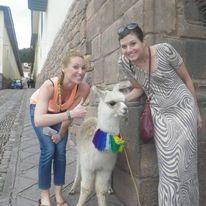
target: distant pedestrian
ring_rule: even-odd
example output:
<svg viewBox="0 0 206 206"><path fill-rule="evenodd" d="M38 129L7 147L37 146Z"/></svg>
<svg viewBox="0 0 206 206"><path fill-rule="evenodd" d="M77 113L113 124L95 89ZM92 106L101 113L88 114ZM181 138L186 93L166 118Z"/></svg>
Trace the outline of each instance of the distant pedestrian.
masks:
<svg viewBox="0 0 206 206"><path fill-rule="evenodd" d="M31 121L39 141L41 151L39 163L38 185L41 190L41 199L38 205L51 206L49 191L51 184L51 168L53 162L53 167L55 191L57 206L68 206L62 196L62 186L65 182L66 154L66 145L68 137L68 129L71 123L72 119L85 116L86 112L86 108L82 104L87 97L90 91L89 85L83 81L86 71L86 61L83 55L77 52L71 52L62 60L61 76L52 78L45 81L41 87L30 97L30 109ZM58 132L56 135L51 133L52 129ZM47 127L47 130L43 129Z"/></svg>
<svg viewBox="0 0 206 206"><path fill-rule="evenodd" d="M31 79L28 79L27 82L28 88L31 88Z"/></svg>

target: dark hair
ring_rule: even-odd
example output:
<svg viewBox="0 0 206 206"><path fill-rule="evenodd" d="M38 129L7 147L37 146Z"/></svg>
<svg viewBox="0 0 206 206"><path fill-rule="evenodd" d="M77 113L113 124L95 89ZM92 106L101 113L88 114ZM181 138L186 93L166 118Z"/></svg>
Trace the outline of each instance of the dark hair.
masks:
<svg viewBox="0 0 206 206"><path fill-rule="evenodd" d="M125 37L129 34L134 33L138 38L141 42L143 42L144 36L142 29L141 29L137 23L130 23L125 26L121 26L118 30L118 32L119 38L118 36L119 41Z"/></svg>

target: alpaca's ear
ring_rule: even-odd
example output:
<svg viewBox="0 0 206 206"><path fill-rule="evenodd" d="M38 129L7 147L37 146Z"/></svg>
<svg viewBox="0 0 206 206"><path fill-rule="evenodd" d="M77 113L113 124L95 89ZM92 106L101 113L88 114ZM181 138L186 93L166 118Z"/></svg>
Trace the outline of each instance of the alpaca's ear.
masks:
<svg viewBox="0 0 206 206"><path fill-rule="evenodd" d="M103 99L105 97L106 93L107 92L103 90L101 89L100 89L93 85L92 87L92 91L96 94L97 94L99 98Z"/></svg>
<svg viewBox="0 0 206 206"><path fill-rule="evenodd" d="M121 85L117 84L113 87L113 91L119 91L120 90L120 86Z"/></svg>

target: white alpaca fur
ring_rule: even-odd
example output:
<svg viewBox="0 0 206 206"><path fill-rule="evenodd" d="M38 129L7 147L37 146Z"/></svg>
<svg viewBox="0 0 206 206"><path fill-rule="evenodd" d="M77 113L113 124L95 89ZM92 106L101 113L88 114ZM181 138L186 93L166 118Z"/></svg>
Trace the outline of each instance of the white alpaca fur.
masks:
<svg viewBox="0 0 206 206"><path fill-rule="evenodd" d="M93 189L94 183L99 206L106 206L106 197L105 197L110 185L111 174L116 162L117 154L109 151L102 152L97 150L94 146L92 142L93 137L96 130L98 128L108 133L118 135L120 131L120 117L125 115L127 112L127 107L124 102L125 102L125 97L119 90L118 85L111 91L102 91L93 86L93 90L100 97L100 101L98 107L98 118L92 117L85 120L82 125L76 140L78 153L78 156L75 180L71 189L70 194L74 193L81 179L80 197L77 206L83 206Z"/></svg>

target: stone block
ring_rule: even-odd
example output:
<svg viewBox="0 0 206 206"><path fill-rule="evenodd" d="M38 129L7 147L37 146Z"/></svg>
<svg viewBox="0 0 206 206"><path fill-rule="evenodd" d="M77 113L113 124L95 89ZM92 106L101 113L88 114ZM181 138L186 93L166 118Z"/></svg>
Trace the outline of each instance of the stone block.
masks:
<svg viewBox="0 0 206 206"><path fill-rule="evenodd" d="M158 206L158 178L145 178L147 179L142 179L140 185L140 191L139 189L140 195L141 205L144 206Z"/></svg>
<svg viewBox="0 0 206 206"><path fill-rule="evenodd" d="M76 34L80 31L80 23L79 22L75 24L74 27L70 33L70 34L72 37L73 38L74 38ZM59 40L62 42L63 40L64 39Z"/></svg>
<svg viewBox="0 0 206 206"><path fill-rule="evenodd" d="M141 147L141 161L140 165L141 171L141 176L142 178L149 177L158 177L158 167L156 151L155 145L153 143L150 143L146 144L142 144Z"/></svg>
<svg viewBox="0 0 206 206"><path fill-rule="evenodd" d="M155 1L155 11L156 15L155 16L154 22L155 28L154 26L155 32L160 33L162 32L168 34L174 33L176 30L176 1L174 0L167 1L163 0L159 0Z"/></svg>
<svg viewBox="0 0 206 206"><path fill-rule="evenodd" d="M0 89L4 88L3 87L3 74L0 74Z"/></svg>
<svg viewBox="0 0 206 206"><path fill-rule="evenodd" d="M202 129L198 131L198 141L201 142L206 142L206 95L205 95L206 93L204 89L202 92L197 92L198 94L198 100L200 112L201 116L203 120L203 127Z"/></svg>
<svg viewBox="0 0 206 206"><path fill-rule="evenodd" d="M97 106L99 102L99 98L98 95L93 92L93 90L91 90L90 93L89 97L90 101L90 106Z"/></svg>
<svg viewBox="0 0 206 206"><path fill-rule="evenodd" d="M108 28L102 33L102 41L101 46L102 44L101 51L103 56L105 56L109 53L110 53L119 48L119 44L117 32L118 28L122 25L122 20L118 20L116 21Z"/></svg>
<svg viewBox="0 0 206 206"><path fill-rule="evenodd" d="M75 47L77 47L80 42L80 37L81 39L80 34L80 32L77 32L74 37L72 41L72 42Z"/></svg>
<svg viewBox="0 0 206 206"><path fill-rule="evenodd" d="M206 79L206 60L205 56L206 52L206 42L203 40L189 40L189 39L185 41L185 47L186 59L186 63L185 61L188 70L190 73L192 78L197 79Z"/></svg>
<svg viewBox="0 0 206 206"><path fill-rule="evenodd" d="M206 143L204 142L199 142L198 145L198 173L199 183L200 199L200 205L204 205L203 203L205 202L206 194L206 192L204 188L206 188L206 178L205 180L206 172L206 168L205 164L206 158Z"/></svg>
<svg viewBox="0 0 206 206"><path fill-rule="evenodd" d="M96 36L94 39L93 39L91 43L92 45L92 60L96 60L96 59L100 58L101 54L101 35Z"/></svg>
<svg viewBox="0 0 206 206"><path fill-rule="evenodd" d="M185 14L185 18L189 21L200 21L200 13L198 9L197 2L193 0L186 0L188 1L184 1L184 3L182 5L184 9Z"/></svg>
<svg viewBox="0 0 206 206"><path fill-rule="evenodd" d="M86 39L86 43L85 41L86 45L86 48L87 54L91 54L92 52L91 40Z"/></svg>
<svg viewBox="0 0 206 206"><path fill-rule="evenodd" d="M76 4L76 8L75 8L77 16L82 17L80 16L85 15L86 7L87 9L88 1L86 0L80 0L82 1L78 1L80 2Z"/></svg>
<svg viewBox="0 0 206 206"><path fill-rule="evenodd" d="M72 20L75 16L77 11L76 10L78 6L78 4L81 2L77 1L75 1L71 4L68 15Z"/></svg>
<svg viewBox="0 0 206 206"><path fill-rule="evenodd" d="M107 0L97 0L99 1L95 0L94 3L94 7L95 11L98 11L103 5Z"/></svg>
<svg viewBox="0 0 206 206"><path fill-rule="evenodd" d="M204 206L205 205L206 193L206 189L205 191L206 186L206 182L204 181L199 181L200 185L199 183L199 195L200 199L199 204L200 206Z"/></svg>
<svg viewBox="0 0 206 206"><path fill-rule="evenodd" d="M18 196L15 201L16 201L17 206L18 205L23 205L21 206L26 205L35 206L37 203L36 202L20 196Z"/></svg>
<svg viewBox="0 0 206 206"><path fill-rule="evenodd" d="M204 142L199 142L198 145L198 167L199 175L200 185L202 181L205 181L206 184L205 175L206 177L206 167L205 163L206 159L206 143Z"/></svg>
<svg viewBox="0 0 206 206"><path fill-rule="evenodd" d="M21 192L35 184L37 182L34 180L22 177L16 177L16 189L15 187L16 192L20 193ZM22 164L21 165L22 167Z"/></svg>
<svg viewBox="0 0 206 206"><path fill-rule="evenodd" d="M86 28L87 40L89 41L99 34L100 34L101 24L100 14L98 13L96 13L96 14L91 17L93 18L90 18L87 22Z"/></svg>
<svg viewBox="0 0 206 206"><path fill-rule="evenodd" d="M117 62L119 56L119 52L118 50L112 53L112 54L107 56L106 58L105 56L104 67L104 80L105 84L108 84L117 83L119 78L119 66Z"/></svg>
<svg viewBox="0 0 206 206"><path fill-rule="evenodd" d="M86 19L83 19L80 25L79 32L80 32L80 36L81 40L86 38Z"/></svg>
<svg viewBox="0 0 206 206"><path fill-rule="evenodd" d="M138 23L138 24L142 29L143 25L143 0L138 0L133 6L126 11L123 17L123 21L125 25L126 24L130 22L134 22Z"/></svg>
<svg viewBox="0 0 206 206"><path fill-rule="evenodd" d="M147 45L151 45L155 44L155 35L153 34L146 34L144 38L145 38L145 41L149 44Z"/></svg>
<svg viewBox="0 0 206 206"><path fill-rule="evenodd" d="M122 203L127 206L132 206L137 205L137 201L136 194L133 183L129 174L123 171L116 168L113 173L113 186L115 193ZM138 186L140 182L140 180L139 179L135 179L135 180Z"/></svg>
<svg viewBox="0 0 206 206"><path fill-rule="evenodd" d="M178 15L177 30L177 34L179 37L196 38L205 39L206 33L206 27L202 24L194 23L190 23L186 20L184 15Z"/></svg>
<svg viewBox="0 0 206 206"><path fill-rule="evenodd" d="M95 0L91 0L88 4L86 10L86 17L87 21L94 15L96 11L95 12L94 4Z"/></svg>
<svg viewBox="0 0 206 206"><path fill-rule="evenodd" d="M104 60L102 59L100 59L94 62L94 84L96 84L103 83L104 81Z"/></svg>
<svg viewBox="0 0 206 206"><path fill-rule="evenodd" d="M188 21L189 22L194 22L205 23L206 21L205 16L204 18L204 14L205 13L201 12L201 10L204 11L205 6L203 6L205 1L199 0L193 1L195 0L186 0L188 1L184 1L183 3L185 15L185 17Z"/></svg>
<svg viewBox="0 0 206 206"><path fill-rule="evenodd" d="M147 1L143 1L143 29L144 33L147 33L154 32L154 28L155 24L154 26L155 10L155 1L153 0L145 0Z"/></svg>
<svg viewBox="0 0 206 206"><path fill-rule="evenodd" d="M105 31L106 28L112 24L114 20L113 15L114 15L113 12L113 0L107 0L102 6L98 12L99 12L100 20L101 28L101 32Z"/></svg>
<svg viewBox="0 0 206 206"><path fill-rule="evenodd" d="M124 15L125 12L131 7L132 7L133 4L139 0L126 0L128 1L122 0L114 0L114 18L115 20Z"/></svg>

